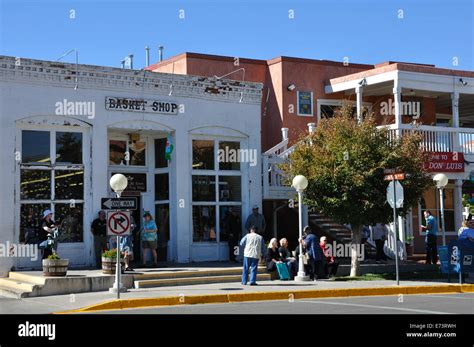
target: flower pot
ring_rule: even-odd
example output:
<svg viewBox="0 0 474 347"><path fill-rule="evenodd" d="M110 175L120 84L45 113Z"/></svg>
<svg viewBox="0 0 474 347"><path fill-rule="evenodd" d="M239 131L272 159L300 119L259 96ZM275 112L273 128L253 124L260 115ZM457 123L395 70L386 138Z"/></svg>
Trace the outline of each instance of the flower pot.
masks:
<svg viewBox="0 0 474 347"><path fill-rule="evenodd" d="M105 274L115 274L116 266L116 258L110 258L102 257L102 272ZM122 268L123 268L125 264L124 259L125 258L121 258L121 264Z"/></svg>
<svg viewBox="0 0 474 347"><path fill-rule="evenodd" d="M61 277L66 276L69 263L69 259L43 259L42 262L43 268L43 272L44 276L48 276Z"/></svg>

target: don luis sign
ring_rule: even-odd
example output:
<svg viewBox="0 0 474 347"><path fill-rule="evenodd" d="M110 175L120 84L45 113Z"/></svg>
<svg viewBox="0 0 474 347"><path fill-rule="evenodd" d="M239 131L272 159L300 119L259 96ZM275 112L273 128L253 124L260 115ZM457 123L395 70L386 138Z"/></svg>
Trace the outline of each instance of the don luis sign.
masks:
<svg viewBox="0 0 474 347"><path fill-rule="evenodd" d="M463 153L459 152L433 152L429 154L429 160L424 164L425 168L428 172L464 172L464 165L465 165Z"/></svg>

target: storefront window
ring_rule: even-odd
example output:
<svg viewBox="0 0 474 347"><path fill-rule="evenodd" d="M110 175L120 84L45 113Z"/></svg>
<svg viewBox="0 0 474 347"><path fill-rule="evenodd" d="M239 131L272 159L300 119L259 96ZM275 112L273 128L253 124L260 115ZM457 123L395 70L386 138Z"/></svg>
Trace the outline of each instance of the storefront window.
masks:
<svg viewBox="0 0 474 347"><path fill-rule="evenodd" d="M50 132L46 131L40 131L22 130L22 163L50 163Z"/></svg>
<svg viewBox="0 0 474 347"><path fill-rule="evenodd" d="M241 176L219 176L219 201L241 201Z"/></svg>
<svg viewBox="0 0 474 347"><path fill-rule="evenodd" d="M215 180L215 176L199 175L192 175L192 188L193 194L192 192L193 201L216 201L215 191L216 193Z"/></svg>
<svg viewBox="0 0 474 347"><path fill-rule="evenodd" d="M127 145L126 141L122 141L110 140L109 143L109 165L126 165L126 159L125 161L127 149Z"/></svg>
<svg viewBox="0 0 474 347"><path fill-rule="evenodd" d="M82 200L84 196L83 181L84 183L84 171L59 170L55 170L55 175L54 179L55 185L55 199L58 200L70 200L68 199Z"/></svg>
<svg viewBox="0 0 474 347"><path fill-rule="evenodd" d="M129 144L129 165L136 166L145 166L146 164L146 143L141 141L129 141L128 146Z"/></svg>
<svg viewBox="0 0 474 347"><path fill-rule="evenodd" d="M218 158L219 166L219 170L240 170L240 163L243 158L240 158L240 142L220 141L219 144ZM245 159L250 160L246 158Z"/></svg>
<svg viewBox="0 0 474 347"><path fill-rule="evenodd" d="M71 164L79 165L83 163L83 134L78 132L53 131L22 131L22 145L27 154L23 156L24 163L29 162L20 171L20 241L32 243L37 239L40 225L45 210L49 209L53 212L56 223L60 226L60 242L83 242L84 168L72 169ZM56 161L54 167L49 160L51 152Z"/></svg>
<svg viewBox="0 0 474 347"><path fill-rule="evenodd" d="M155 220L157 225L158 231L158 239L159 243L165 243L170 240L170 235L169 214L170 216L169 204L155 204Z"/></svg>
<svg viewBox="0 0 474 347"><path fill-rule="evenodd" d="M63 163L82 164L82 133L64 132L56 132L56 163Z"/></svg>
<svg viewBox="0 0 474 347"><path fill-rule="evenodd" d="M193 206L193 242L210 241L216 241L215 219L216 217L215 213L216 209L215 206Z"/></svg>
<svg viewBox="0 0 474 347"><path fill-rule="evenodd" d="M82 204L63 204L59 203L55 205L55 211L54 213L55 221L59 227L59 242L65 242L63 243L74 242L83 242L83 211Z"/></svg>
<svg viewBox="0 0 474 347"><path fill-rule="evenodd" d="M168 200L169 198L169 177L168 173L163 173L165 174L156 174L155 177L155 200Z"/></svg>
<svg viewBox="0 0 474 347"><path fill-rule="evenodd" d="M192 140L193 148L193 161L192 165L193 169L200 170L214 170L214 141L210 140Z"/></svg>
<svg viewBox="0 0 474 347"><path fill-rule="evenodd" d="M442 226L440 216L440 205L439 200L440 198L438 189L431 189L424 192L422 198L420 202L421 214L422 225L426 225L426 221L424 217L424 212L427 210L431 212L433 216L437 219L438 225L438 235L441 235L442 230ZM454 199L454 189L450 188L444 188L444 210L445 228L446 232L455 232L455 222Z"/></svg>
<svg viewBox="0 0 474 347"><path fill-rule="evenodd" d="M39 170L21 169L20 198L23 200L44 200L51 199L51 170Z"/></svg>

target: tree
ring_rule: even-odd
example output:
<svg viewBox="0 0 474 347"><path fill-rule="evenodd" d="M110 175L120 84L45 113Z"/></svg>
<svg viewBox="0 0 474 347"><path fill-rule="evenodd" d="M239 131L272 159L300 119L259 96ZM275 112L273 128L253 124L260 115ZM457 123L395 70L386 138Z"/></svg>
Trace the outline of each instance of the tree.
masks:
<svg viewBox="0 0 474 347"><path fill-rule="evenodd" d="M373 225L377 223L387 223L392 220L392 210L386 199L387 181L384 181L384 169L396 168L406 173L407 177L401 182L404 189L404 206L398 210L399 215L405 216L421 197L423 192L433 184L424 168L427 156L420 146L422 138L415 129L399 137L393 136L394 132L385 128L378 128L373 117L368 115L360 124L353 116L352 107L346 103L340 109L336 110L333 118L322 119L314 132L306 135L298 142L288 161L282 168L288 175L289 180L299 174L306 176L309 182L305 195L304 203L341 224L352 224L352 244L360 244L362 225ZM360 275L359 263L356 247L352 247L351 262L351 277Z"/></svg>

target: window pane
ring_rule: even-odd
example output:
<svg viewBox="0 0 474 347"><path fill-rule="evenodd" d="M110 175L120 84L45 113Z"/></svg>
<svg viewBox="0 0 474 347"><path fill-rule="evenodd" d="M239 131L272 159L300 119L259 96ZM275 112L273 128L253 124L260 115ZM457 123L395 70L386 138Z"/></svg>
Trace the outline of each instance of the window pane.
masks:
<svg viewBox="0 0 474 347"><path fill-rule="evenodd" d="M208 140L193 140L193 169L206 170L214 170L214 141Z"/></svg>
<svg viewBox="0 0 474 347"><path fill-rule="evenodd" d="M63 243L74 242L83 242L83 211L82 204L76 204L72 207L71 204L55 204L55 221L59 227L59 242L65 242Z"/></svg>
<svg viewBox="0 0 474 347"><path fill-rule="evenodd" d="M215 206L193 206L193 242L212 241L216 241L215 220Z"/></svg>
<svg viewBox="0 0 474 347"><path fill-rule="evenodd" d="M28 200L51 199L51 171L47 170L21 170L21 181L20 196L22 200Z"/></svg>
<svg viewBox="0 0 474 347"><path fill-rule="evenodd" d="M219 176L219 201L241 201L241 176Z"/></svg>
<svg viewBox="0 0 474 347"><path fill-rule="evenodd" d="M129 165L140 166L145 166L146 164L146 143L141 141L129 141Z"/></svg>
<svg viewBox="0 0 474 347"><path fill-rule="evenodd" d="M84 197L83 189L84 175L84 171L64 170L55 170L55 200L71 199L75 199L82 200Z"/></svg>
<svg viewBox="0 0 474 347"><path fill-rule="evenodd" d="M170 238L169 215L169 204L155 204L155 221L157 225L158 231L158 239L159 243L166 243Z"/></svg>
<svg viewBox="0 0 474 347"><path fill-rule="evenodd" d="M167 140L166 138L163 138L159 139L155 139L155 168L164 168L168 166L168 162L166 159L165 153L166 149L166 144Z"/></svg>
<svg viewBox="0 0 474 347"><path fill-rule="evenodd" d="M240 158L240 142L219 142L219 150L218 154L219 170L240 170L240 162L243 160L248 160L252 158Z"/></svg>
<svg viewBox="0 0 474 347"><path fill-rule="evenodd" d="M46 131L36 131L22 130L22 163L36 162L49 163L50 161L50 132Z"/></svg>
<svg viewBox="0 0 474 347"><path fill-rule="evenodd" d="M169 177L167 173L163 174L156 174L155 177L155 200L168 200L169 198Z"/></svg>
<svg viewBox="0 0 474 347"><path fill-rule="evenodd" d="M41 233L40 232L40 226L42 218L42 213L46 210L51 208L50 204L21 204L20 221L20 234L19 241L23 243L34 244L38 244L40 240Z"/></svg>
<svg viewBox="0 0 474 347"><path fill-rule="evenodd" d="M193 201L216 201L215 192L215 176L208 176L194 175L192 177Z"/></svg>
<svg viewBox="0 0 474 347"><path fill-rule="evenodd" d="M234 239L240 240L242 230L241 217L241 206L220 206L220 241L229 241L229 234L233 235Z"/></svg>
<svg viewBox="0 0 474 347"><path fill-rule="evenodd" d="M56 162L78 164L82 164L82 133L62 132L56 132Z"/></svg>
<svg viewBox="0 0 474 347"><path fill-rule="evenodd" d="M109 140L109 165L126 165L125 159L126 147L126 141Z"/></svg>

